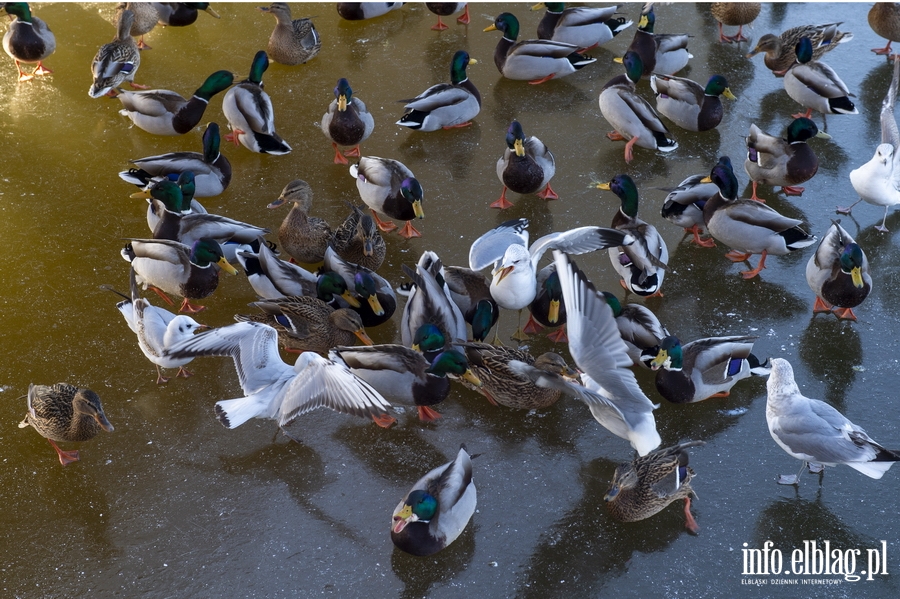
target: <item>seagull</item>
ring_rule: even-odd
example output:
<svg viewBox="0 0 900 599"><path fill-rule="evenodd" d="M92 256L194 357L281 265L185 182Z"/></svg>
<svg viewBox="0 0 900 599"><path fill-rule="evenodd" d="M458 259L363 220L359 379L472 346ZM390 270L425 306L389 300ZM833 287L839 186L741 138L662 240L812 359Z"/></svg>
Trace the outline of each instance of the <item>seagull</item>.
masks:
<svg viewBox="0 0 900 599"><path fill-rule="evenodd" d="M895 56L892 82L882 104L880 119L881 125L881 143L876 149L874 156L865 164L850 172L850 180L860 199L848 207L838 207L836 211L841 214L850 214L852 210L862 200L874 205L884 206L885 211L882 223L874 228L880 232L885 233L889 231L885 226L888 211L890 207L900 204L900 134L894 113L894 106L900 81L900 57Z"/></svg>
<svg viewBox="0 0 900 599"><path fill-rule="evenodd" d="M596 226L586 226L542 236L529 247L528 220L521 218L504 222L480 237L470 246L469 263L471 270L479 271L493 264L492 279L490 287L491 295L500 307L520 311L531 304L536 295L536 280L537 266L544 253L549 249L556 249L575 255L618 246L626 246L635 242L634 237L624 232L614 229ZM513 338L517 340L528 340L519 326Z"/></svg>
<svg viewBox="0 0 900 599"><path fill-rule="evenodd" d="M184 339L192 337L196 331L208 328L186 315L176 315L162 308L156 307L140 296L133 267L130 271L131 298L107 286L102 286L126 298L115 305L124 317L129 327L137 336L140 349L148 359L156 365L158 375L157 384L162 384L171 380L162 374L161 368L179 368L175 376L189 377L193 374L183 367L193 358L173 359L163 354L165 349Z"/></svg>
<svg viewBox="0 0 900 599"><path fill-rule="evenodd" d="M167 349L166 356L177 359L190 358L198 356L229 356L233 358L241 387L246 396L217 402L215 408L217 419L226 427L232 429L255 417L275 420L281 430L300 415L320 407L327 407L338 412L372 418L379 422L393 422L391 418L384 418L390 405L375 389L352 373L346 366L324 358L313 352L303 352L292 367L280 358L276 329L261 323L248 321L210 330L185 340Z"/></svg>
<svg viewBox="0 0 900 599"><path fill-rule="evenodd" d="M771 369L767 385L768 393L766 415L769 431L776 443L790 455L802 461L803 465L797 475L780 475L778 484L799 485L799 475L808 463L812 472L823 473L824 467L844 464L874 479L880 479L893 463L900 460L900 452L886 449L870 438L863 429L853 423L831 406L821 401L803 396L795 382L791 364L783 358L770 359Z"/></svg>
<svg viewBox="0 0 900 599"><path fill-rule="evenodd" d="M563 378L520 362L511 362L510 367L518 373L529 377L538 386L557 389L586 403L595 419L612 433L629 441L639 455L644 456L662 444L652 411L659 406L653 404L641 390L633 373L629 368L633 364L618 329L613 313L604 296L598 292L580 269L562 251L554 250L554 257L567 309L567 324L570 354L582 373L583 387L567 381Z"/></svg>

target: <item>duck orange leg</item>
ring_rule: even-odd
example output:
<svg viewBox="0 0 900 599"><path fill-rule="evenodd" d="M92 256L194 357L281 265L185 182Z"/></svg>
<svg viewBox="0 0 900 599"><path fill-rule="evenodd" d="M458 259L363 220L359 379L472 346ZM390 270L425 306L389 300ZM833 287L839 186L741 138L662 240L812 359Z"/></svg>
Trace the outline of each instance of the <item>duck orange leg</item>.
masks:
<svg viewBox="0 0 900 599"><path fill-rule="evenodd" d="M157 383L158 385L167 383L170 379L169 378L164 376L161 369L159 365L156 365L158 374Z"/></svg>
<svg viewBox="0 0 900 599"><path fill-rule="evenodd" d="M41 76L54 73L53 71L43 66L42 62L38 62L38 64L33 73L33 75L37 76Z"/></svg>
<svg viewBox="0 0 900 599"><path fill-rule="evenodd" d="M23 71L18 60L16 60L15 63L19 74L18 81L20 82L27 81L33 79L34 75L27 73Z"/></svg>
<svg viewBox="0 0 900 599"><path fill-rule="evenodd" d="M805 188L798 186L782 186L781 190L785 195L790 196L801 196Z"/></svg>
<svg viewBox="0 0 900 599"><path fill-rule="evenodd" d="M759 274L761 270L765 268L765 262L767 254L767 250L763 250L759 263L757 265L754 269L747 271L742 271L741 274L744 279L749 279L753 278Z"/></svg>
<svg viewBox="0 0 900 599"><path fill-rule="evenodd" d="M748 260L752 254L750 253L741 253L736 250L732 250L725 254L725 257L733 262L742 262Z"/></svg>
<svg viewBox="0 0 900 599"><path fill-rule="evenodd" d="M750 199L753 200L763 203L765 203L765 200L757 196L757 188L758 184L756 181L752 181L752 194Z"/></svg>
<svg viewBox="0 0 900 599"><path fill-rule="evenodd" d="M165 292L156 286L150 285L149 289L153 291L167 303L170 305L174 306L174 302L169 298Z"/></svg>
<svg viewBox="0 0 900 599"><path fill-rule="evenodd" d="M690 506L691 502L690 497L686 497L685 500L684 510L685 514L685 526L688 531L694 535L698 534L700 529L696 521L692 515L690 511Z"/></svg>
<svg viewBox="0 0 900 599"><path fill-rule="evenodd" d="M78 450L68 451L64 451L60 449L56 443L52 440L48 438L48 441L53 447L56 451L58 455L60 463L65 466L80 459Z"/></svg>
<svg viewBox="0 0 900 599"><path fill-rule="evenodd" d="M851 308L836 308L833 313L840 319L844 319L848 320L857 321L857 318L853 312Z"/></svg>
<svg viewBox="0 0 900 599"><path fill-rule="evenodd" d="M418 414L421 421L428 422L434 421L441 418L442 415L428 406L417 406Z"/></svg>
<svg viewBox="0 0 900 599"><path fill-rule="evenodd" d="M615 141L625 141L625 138L619 132L615 131L612 131L606 134L606 135L610 140Z"/></svg>
<svg viewBox="0 0 900 599"><path fill-rule="evenodd" d="M372 416L373 421L380 427L384 428L388 428L397 421L392 417L387 414L382 414L377 416Z"/></svg>
<svg viewBox="0 0 900 599"><path fill-rule="evenodd" d="M179 312L196 313L200 312L206 309L207 307L196 304L192 304L188 298L184 298L182 304L179 309Z"/></svg>
<svg viewBox="0 0 900 599"><path fill-rule="evenodd" d="M443 23L440 15L438 15L438 23L430 28L433 30L440 31L442 31L448 29L447 25Z"/></svg>
<svg viewBox="0 0 900 599"><path fill-rule="evenodd" d="M877 55L889 55L891 51L892 40L888 40L888 42L886 46L882 48L875 48L870 51L874 52Z"/></svg>
<svg viewBox="0 0 900 599"><path fill-rule="evenodd" d="M344 156L339 149L337 144L335 142L331 142L335 152L333 163L338 164L348 165L349 163L347 159Z"/></svg>
<svg viewBox="0 0 900 599"><path fill-rule="evenodd" d="M402 228L398 233L401 236L407 239L414 237L422 237L421 233L417 230L411 225L411 221L406 221L405 225Z"/></svg>
<svg viewBox="0 0 900 599"><path fill-rule="evenodd" d="M529 334L535 334L540 332L544 327L534 320L533 316L529 315L529 319L524 328L523 327L523 332Z"/></svg>
<svg viewBox="0 0 900 599"><path fill-rule="evenodd" d="M360 157L360 152L359 145L358 145L353 148L344 152L344 156L349 157Z"/></svg>
<svg viewBox="0 0 900 599"><path fill-rule="evenodd" d="M372 210L372 215L377 227L384 232L390 232L396 229L396 225L390 221L382 221L377 215L376 211Z"/></svg>
<svg viewBox="0 0 900 599"><path fill-rule="evenodd" d="M239 136L245 134L245 131L238 129L233 129L231 133L226 134L224 137L225 140L233 143L236 147L240 145Z"/></svg>
<svg viewBox="0 0 900 599"><path fill-rule="evenodd" d="M700 228L698 224L694 224L691 228L685 228L685 231L693 234L692 242L702 247L711 248L716 246L715 242L711 237L706 239L702 239L699 234L700 232Z"/></svg>
<svg viewBox="0 0 900 599"><path fill-rule="evenodd" d="M810 118L812 114L812 109L810 108L809 107L805 113L799 113L791 114L792 118Z"/></svg>
<svg viewBox="0 0 900 599"><path fill-rule="evenodd" d="M564 324L554 331L548 334L547 337L550 340L556 343L568 343L568 338L566 332L566 328Z"/></svg>
<svg viewBox="0 0 900 599"><path fill-rule="evenodd" d="M500 198L491 204L490 203L490 208L496 208L501 210L509 208L514 205L506 199L506 193L508 187L504 186Z"/></svg>
<svg viewBox="0 0 900 599"><path fill-rule="evenodd" d="M463 24L469 24L470 22L470 17L468 3L465 8L464 13L463 15L457 18L457 22Z"/></svg>
<svg viewBox="0 0 900 599"><path fill-rule="evenodd" d="M532 80L528 82L529 84L536 85L546 82L550 80L555 77L555 74L551 74L547 76L536 80Z"/></svg>
<svg viewBox="0 0 900 599"><path fill-rule="evenodd" d="M633 147L636 142L639 138L639 136L635 136L630 140L626 143L624 155L626 163L630 163L633 159Z"/></svg>
<svg viewBox="0 0 900 599"><path fill-rule="evenodd" d="M544 190L536 195L542 199L547 200L556 200L560 198L552 189L548 183Z"/></svg>
<svg viewBox="0 0 900 599"><path fill-rule="evenodd" d="M828 313L832 312L832 307L825 303L821 298L817 296L814 303L813 310L813 314L824 313Z"/></svg>

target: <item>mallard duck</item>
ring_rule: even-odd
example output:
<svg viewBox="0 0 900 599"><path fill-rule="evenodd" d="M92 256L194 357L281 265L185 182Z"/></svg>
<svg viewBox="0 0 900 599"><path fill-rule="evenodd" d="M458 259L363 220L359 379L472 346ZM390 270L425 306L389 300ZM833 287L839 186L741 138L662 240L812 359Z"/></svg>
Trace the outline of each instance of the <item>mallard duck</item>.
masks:
<svg viewBox="0 0 900 599"><path fill-rule="evenodd" d="M334 90L335 99L331 102L321 121L321 128L324 134L331 140L335 153L334 164L349 164L345 156L360 157L359 145L370 136L374 128L374 119L367 109L365 103L355 95L346 78L340 78ZM352 148L341 153L339 146Z"/></svg>
<svg viewBox="0 0 900 599"><path fill-rule="evenodd" d="M134 13L129 10L120 10L117 15L117 34L113 41L100 47L92 61L91 69L93 77L93 81L89 89L89 97L98 98L104 95L115 95L119 86L128 81L133 88L147 89L146 86L134 84L134 78L140 65L140 54L137 45L129 33L134 20Z"/></svg>
<svg viewBox="0 0 900 599"><path fill-rule="evenodd" d="M321 39L314 24L311 19L307 18L292 20L291 10L287 3L275 2L268 7L257 7L260 11L269 13L275 16L277 23L268 41L267 50L268 55L274 62L290 66L302 64L314 58L318 53L321 47Z"/></svg>
<svg viewBox="0 0 900 599"><path fill-rule="evenodd" d="M182 193L178 185L170 181L164 180L150 190L154 198L151 202L155 213L159 215L159 220L153 230L153 238L177 241L189 246L202 238L212 239L221 245L230 242L248 244L257 240L260 236L270 232L269 229L238 221L218 215L206 213L195 213L185 210ZM166 207L160 210L157 204L162 204Z"/></svg>
<svg viewBox="0 0 900 599"><path fill-rule="evenodd" d="M273 107L269 95L263 90L262 77L269 64L268 56L265 51L258 51L254 58L248 78L229 89L223 100L223 111L232 132L224 137L236 145L240 144L254 152L275 155L285 155L293 149L275 131Z"/></svg>
<svg viewBox="0 0 900 599"><path fill-rule="evenodd" d="M702 247L716 247L712 238L700 239L700 232L705 223L703 219L703 207L708 198L718 193L718 189L712 182L703 182L709 175L700 174L687 177L677 187L664 189L668 192L661 210L661 216L673 223L684 228L685 232L693 234L692 241ZM731 160L727 157L722 157L727 160Z"/></svg>
<svg viewBox="0 0 900 599"><path fill-rule="evenodd" d="M751 23L758 17L761 10L761 2L713 2L710 7L710 12L718 23L718 32L719 42L728 42L726 43L749 41L749 38L742 35L742 27ZM739 30L735 36L726 36L723 32L723 26L738 26Z"/></svg>
<svg viewBox="0 0 900 599"><path fill-rule="evenodd" d="M495 49L494 62L503 77L515 80L525 80L532 84L539 84L556 77L563 77L570 74L597 60L577 53L575 45L547 40L530 40L516 41L519 33L519 23L515 16L509 13L502 13L496 17L494 24L487 27L484 31L500 30L503 34Z"/></svg>
<svg viewBox="0 0 900 599"><path fill-rule="evenodd" d="M469 24L470 18L468 6L468 2L440 3L433 3L425 2L426 7L430 11L438 16L438 23L430 28L433 30L441 31L449 28L443 23L441 17L448 16L464 10L464 14L457 18L457 22L464 24Z"/></svg>
<svg viewBox="0 0 900 599"><path fill-rule="evenodd" d="M493 404L512 408L529 410L546 408L558 401L561 394L559 389L542 387L535 384L531 378L510 368L510 362L520 362L544 372L572 380L577 380L578 373L567 365L561 356L553 352L546 352L536 358L524 350L478 342L468 342L463 345L468 362L472 371L482 383L482 387L478 388L468 385L463 385L478 391Z"/></svg>
<svg viewBox="0 0 900 599"><path fill-rule="evenodd" d="M655 314L643 305L630 303L623 306L614 294L605 291L601 293L612 311L618 330L626 346L627 353L634 366L643 366L649 368L649 363L657 354L659 344L668 334L667 330L661 323Z"/></svg>
<svg viewBox="0 0 900 599"><path fill-rule="evenodd" d="M813 315L820 312L833 313L840 319L857 320L852 309L862 303L872 290L872 279L869 273L868 261L866 255L850 234L836 220L823 237L815 252L810 258L806 267L806 279L811 289L816 296L813 308Z"/></svg>
<svg viewBox="0 0 900 599"><path fill-rule="evenodd" d="M217 402L215 407L216 417L226 427L232 429L253 418L274 419L281 430L300 415L320 407L327 407L337 412L371 418L382 426L393 421L386 412L391 406L374 388L357 377L344 365L327 359L311 351L302 353L292 367L280 358L278 343L279 334L273 327L257 322L241 322L207 331L182 341L169 349L168 354L174 358L205 356L231 356L245 397Z"/></svg>
<svg viewBox="0 0 900 599"><path fill-rule="evenodd" d="M343 19L350 20L364 20L381 16L393 10L401 8L404 2L371 2L351 3L339 2L337 5L337 12Z"/></svg>
<svg viewBox="0 0 900 599"><path fill-rule="evenodd" d="M868 24L877 35L887 39L888 41L885 47L872 49L873 52L879 55L886 55L891 56L891 42L900 40L900 5L892 2L876 2L869 11L867 16Z"/></svg>
<svg viewBox="0 0 900 599"><path fill-rule="evenodd" d="M394 510L392 517L391 536L392 542L400 549L413 555L422 556L432 555L445 548L458 538L474 514L477 502L475 485L472 479L472 466L469 454L462 446L454 460L432 470L419 479Z"/></svg>
<svg viewBox="0 0 900 599"><path fill-rule="evenodd" d="M467 336L466 322L459 308L453 301L449 290L444 282L443 265L435 252L427 251L421 255L414 271L406 265L402 265L403 273L413 281L414 285L410 292L402 313L401 324L401 343L406 346L412 346L414 334L423 324L434 324L446 341L447 345L455 347L457 340L465 340Z"/></svg>
<svg viewBox="0 0 900 599"><path fill-rule="evenodd" d="M551 263L540 270L536 277L536 297L529 306L530 315L528 321L523 329L524 333L538 333L543 326L557 329L547 335L548 339L557 342L567 342L567 338L565 333L566 311L555 263Z"/></svg>
<svg viewBox="0 0 900 599"><path fill-rule="evenodd" d="M554 388L585 403L596 421L615 435L628 441L641 456L660 445L660 439L652 412L656 408L641 390L629 367L631 362L609 306L604 298L565 253L554 249L554 256L567 310L567 332L569 339L569 350L578 369L582 371L580 384L573 383L565 377L540 371L518 361L509 365L513 370L528 377L539 386Z"/></svg>
<svg viewBox="0 0 900 599"><path fill-rule="evenodd" d="M176 179L182 172L190 170L195 174L195 197L202 198L220 195L230 184L232 173L231 165L227 158L220 152L220 131L217 123L210 123L204 132L202 140L204 153L190 152L175 152L132 160L137 167L119 173L120 178L139 187L143 187L152 183L154 179L161 178Z"/></svg>
<svg viewBox="0 0 900 599"><path fill-rule="evenodd" d="M694 403L713 397L728 397L732 387L739 381L752 375L763 376L768 375L768 364L759 362L758 358L751 353L756 336L733 336L704 338L682 345L677 337L669 335L661 340L658 353L649 363L650 368L657 372L655 381L656 387L661 396L673 403Z"/></svg>
<svg viewBox="0 0 900 599"><path fill-rule="evenodd" d="M279 227L278 236L282 248L296 261L307 264L315 264L322 261L326 250L333 240L333 233L329 224L323 219L309 215L312 205L313 191L305 180L296 179L286 185L278 198L266 206L273 209L290 202L291 208Z"/></svg>
<svg viewBox="0 0 900 599"><path fill-rule="evenodd" d="M367 382L384 396L403 401L416 407L420 421L433 421L442 417L431 407L445 400L450 393L450 379L462 378L478 388L481 382L469 367L465 356L458 351L450 349L440 352L430 363L422 353L406 346L397 344L383 344L364 347L335 347L329 351L329 358L333 361L344 364L357 376Z"/></svg>
<svg viewBox="0 0 900 599"><path fill-rule="evenodd" d="M396 124L415 130L427 132L445 129L465 127L471 124L471 120L481 111L481 97L479 92L467 76L466 69L469 64L478 64L465 50L458 50L451 59L451 84L444 83L433 85L413 99L399 100L405 103L405 113Z"/></svg>
<svg viewBox="0 0 900 599"><path fill-rule="evenodd" d="M880 479L895 462L900 461L900 451L886 449L876 442L861 428L825 402L803 396L795 381L792 366L787 360L774 357L771 361L771 372L767 384L767 396L766 417L769 431L775 442L791 456L802 461L801 468L797 475L782 475L777 479L779 484L799 485L799 475L807 464L819 474L824 472L823 466L834 466L844 464L873 479Z"/></svg>
<svg viewBox="0 0 900 599"><path fill-rule="evenodd" d="M3 47L5 51L15 62L18 72L18 82L32 80L35 75L41 76L53 72L43 66L42 61L48 57L55 51L56 45L55 36L43 20L31 14L30 8L27 3L6 3L5 9L7 13L15 17L9 24L8 29L3 38ZM32 74L25 73L21 67L21 63L31 64L38 63Z"/></svg>
<svg viewBox="0 0 900 599"><path fill-rule="evenodd" d="M507 189L522 194L535 194L546 200L558 199L558 195L552 190L549 183L555 173L555 159L545 144L534 136L526 137L520 123L515 120L509 126L506 136L506 149L496 165L497 175L503 185L503 189L500 198L491 204L491 208L505 209L514 205L505 198Z"/></svg>
<svg viewBox="0 0 900 599"><path fill-rule="evenodd" d="M207 210L193 197L196 188L193 171L186 171L181 173L175 182L165 179L153 182L150 186L138 192L133 193L129 197L137 199L146 199L148 204L147 217L147 223L151 233L155 230L164 215L165 211L169 210L167 203L173 207L171 211L180 214L207 214ZM177 186L181 194L180 206L175 206L179 196L166 190L172 184ZM153 202L156 198L164 201Z"/></svg>
<svg viewBox="0 0 900 599"><path fill-rule="evenodd" d="M528 219L521 218L504 222L480 237L470 246L469 265L472 270L478 271L493 265L490 293L500 308L520 310L532 303L536 295L537 264L546 251L554 248L573 254L579 254L635 242L631 236L618 230L594 226L579 227L568 231L552 233L541 237L528 247ZM518 326L513 339L528 340Z"/></svg>
<svg viewBox="0 0 900 599"><path fill-rule="evenodd" d="M648 76L653 73L665 75L672 75L685 67L692 56L687 49L690 36L686 34L658 34L654 32L655 22L655 15L652 2L646 2L643 6L638 26L633 39L627 50L634 52L640 57L642 67L641 76Z"/></svg>
<svg viewBox="0 0 900 599"><path fill-rule="evenodd" d="M622 232L636 241L627 245L609 248L608 252L612 265L620 277L623 287L630 292L643 296L661 296L661 289L669 257L666 243L656 228L638 217L638 192L633 180L628 175L620 174L608 182L594 184L598 189L611 190L620 200L621 204L612 220L611 227Z"/></svg>
<svg viewBox="0 0 900 599"><path fill-rule="evenodd" d="M621 60L626 70L625 74L614 77L605 84L599 95L599 106L602 115L615 130L607 134L608 138L614 141L626 140L624 155L627 164L633 160L633 147L636 143L640 147L668 152L675 150L678 146L676 141L668 137L668 129L650 104L636 93L636 84L640 79L643 67L640 56L636 53L629 50Z"/></svg>
<svg viewBox="0 0 900 599"><path fill-rule="evenodd" d="M804 117L809 118L814 109L824 114L858 114L858 110L849 98L850 93L847 87L830 66L819 61L812 61L812 46L809 38L802 37L796 49L798 62L788 70L784 77L784 87L789 96L807 109L806 113L793 114L793 118Z"/></svg>
<svg viewBox="0 0 900 599"><path fill-rule="evenodd" d="M175 360L164 355L164 349L183 339L191 336L197 331L208 328L186 315L176 315L162 308L155 307L140 295L133 267L130 271L130 297L123 294L108 286L103 287L125 298L116 304L116 308L120 311L129 327L137 336L140 349L147 358L155 364L158 373L157 384L167 383L170 379L163 375L161 368L179 368L175 376L189 377L193 374L183 367L192 360L190 358Z"/></svg>
<svg viewBox="0 0 900 599"><path fill-rule="evenodd" d="M692 489L690 483L696 473L688 465L689 457L686 448L705 445L704 441L689 441L667 448L658 450L617 467L610 488L604 497L609 512L616 519L625 522L634 522L648 518L661 511L671 503L684 498L685 525L689 532L697 535L699 528L690 511Z"/></svg>
<svg viewBox="0 0 900 599"><path fill-rule="evenodd" d="M424 192L422 186L408 167L396 160L370 156L360 158L358 163L350 166L350 175L356 179L356 184L362 200L371 210L376 224L380 230L387 232L395 230L397 225L389 221L385 222L378 218L377 213L382 213L393 219L406 221L405 226L397 233L405 238L420 237L420 233L409 222L415 218L424 219L424 212L422 206Z"/></svg>
<svg viewBox="0 0 900 599"><path fill-rule="evenodd" d="M720 161L712 170L710 179L719 189L719 193L709 199L703 209L704 221L711 236L734 249L725 256L733 262L747 261L752 254L761 253L761 258L755 269L740 272L743 278L749 279L758 275L765 266L765 259L768 254L781 255L810 246L816 241L816 237L811 235L801 228L802 221L784 216L762 203L748 199L738 199L738 189L737 180L730 165Z"/></svg>
<svg viewBox="0 0 900 599"><path fill-rule="evenodd" d="M253 302L248 305L261 309L263 313L250 315L240 314L234 316L238 322L251 321L264 323L276 329L279 334L279 343L286 351L299 353L310 351L325 355L331 348L340 345L350 345L357 339L367 345L374 344L366 332L358 313L348 308L335 309L316 297L308 296L292 296L275 299Z"/></svg>
<svg viewBox="0 0 900 599"><path fill-rule="evenodd" d="M218 243L208 239L201 239L189 247L177 241L132 238L121 252L126 261L130 262L136 273L138 282L145 289L151 287L161 295L169 304L173 303L165 294L169 293L183 297L183 301L179 311L196 313L206 308L191 303L189 299L201 299L212 294L218 286L218 268L233 275L238 273L226 260Z"/></svg>
<svg viewBox="0 0 900 599"><path fill-rule="evenodd" d="M689 79L655 74L651 74L650 84L656 96L656 107L659 113L666 117L683 129L698 132L713 129L721 122L724 112L720 96L724 96L732 101L737 99L730 90L726 79L720 75L713 75L704 87Z"/></svg>
<svg viewBox="0 0 900 599"><path fill-rule="evenodd" d="M445 266L444 275L444 280L450 293L451 298L460 310L466 322L471 326L472 334L472 339L479 342L484 341L491 329L496 323L499 317L499 308L496 302L490 294L490 283L484 275L471 269L457 266Z"/></svg>
<svg viewBox="0 0 900 599"><path fill-rule="evenodd" d="M572 44L577 47L579 52L584 52L611 41L618 34L632 25L633 21L620 17L612 17L622 5L606 7L574 7L566 8L564 3L542 3L533 6L531 10L539 10L542 6L547 8L537 28L537 38Z"/></svg>
<svg viewBox="0 0 900 599"><path fill-rule="evenodd" d="M805 141L814 137L830 139L829 135L818 130L814 122L806 117L797 118L789 124L787 131L787 139L766 134L752 123L746 141L748 152L743 166L752 182L752 200L764 201L757 197L757 187L759 183L781 186L781 191L787 196L800 196L805 188L795 186L812 178L818 170L818 158Z"/></svg>
<svg viewBox="0 0 900 599"><path fill-rule="evenodd" d="M58 383L51 386L29 384L27 399L28 412L18 427L23 428L31 426L53 446L58 455L60 463L64 466L80 459L78 451L62 451L55 442L82 442L92 439L102 430L112 432L114 428L105 415L99 396L91 390L64 383Z"/></svg>
<svg viewBox="0 0 900 599"><path fill-rule="evenodd" d="M143 130L156 135L182 135L194 129L200 122L212 96L228 88L233 83L233 74L228 71L221 70L210 75L188 100L175 92L167 90L151 90L136 92L121 91L117 96L123 106L119 113L129 118L136 125Z"/></svg>
<svg viewBox="0 0 900 599"><path fill-rule="evenodd" d="M791 28L778 36L771 34L766 34L759 38L754 49L746 55L748 59L761 52L765 52L764 61L765 65L777 76L783 76L796 61L795 49L797 44L802 37L807 37L811 39L813 50L812 59L817 59L840 44L852 40L854 35L849 32L843 32L838 29L842 22L817 25L808 25Z"/></svg>
<svg viewBox="0 0 900 599"><path fill-rule="evenodd" d="M837 207L837 213L850 214L852 210L859 202L864 200L868 203L885 207L883 222L874 228L883 233L889 232L885 225L889 208L900 203L900 135L894 113L894 106L900 81L900 58L895 57L892 82L883 101L880 115L881 131L881 143L876 149L874 156L865 164L851 171L849 177L854 190L858 193L859 199L848 207Z"/></svg>
<svg viewBox="0 0 900 599"><path fill-rule="evenodd" d="M338 273L345 281L347 287L353 291L362 304L357 309L365 326L372 327L383 323L390 319L396 310L397 304L396 294L389 281L368 268L343 260L331 246L325 250L324 265L325 269Z"/></svg>
<svg viewBox="0 0 900 599"><path fill-rule="evenodd" d="M376 225L374 220L370 215L366 214L357 206L349 204L351 211L339 228L334 231L332 246L341 258L374 271L380 268L386 256L386 244Z"/></svg>
<svg viewBox="0 0 900 599"><path fill-rule="evenodd" d="M176 27L188 26L196 22L200 11L203 11L215 18L219 19L220 17L210 6L209 2L168 2L164 3L157 2L153 3L157 10L158 14L158 24Z"/></svg>
<svg viewBox="0 0 900 599"><path fill-rule="evenodd" d="M144 36L152 30L157 24L159 17L159 13L154 3L146 2L120 2L116 10L128 9L132 11L135 16L134 22L130 30L130 35L138 38L137 46L139 50L150 50L152 48L144 42Z"/></svg>

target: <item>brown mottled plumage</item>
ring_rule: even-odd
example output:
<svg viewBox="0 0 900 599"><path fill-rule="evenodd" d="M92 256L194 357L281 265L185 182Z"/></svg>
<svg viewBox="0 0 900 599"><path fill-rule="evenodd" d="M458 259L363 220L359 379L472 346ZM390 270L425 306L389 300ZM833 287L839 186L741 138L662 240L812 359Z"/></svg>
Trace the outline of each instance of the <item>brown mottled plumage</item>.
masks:
<svg viewBox="0 0 900 599"><path fill-rule="evenodd" d="M60 463L64 466L79 459L78 451L62 451L54 441L69 442L83 442L91 439L103 429L111 433L114 429L104 413L100 399L95 392L64 383L58 383L51 386L30 384L27 398L28 412L18 428L31 426L41 435L46 438L58 453Z"/></svg>
<svg viewBox="0 0 900 599"><path fill-rule="evenodd" d="M742 35L742 27L749 24L756 19L761 10L761 2L713 2L710 8L711 13L718 23L719 42L735 42L748 41L748 39ZM728 26L738 26L739 30L735 36L725 36L722 29L723 25Z"/></svg>
<svg viewBox="0 0 900 599"><path fill-rule="evenodd" d="M312 207L312 189L304 180L297 179L287 184L278 199L269 204L268 208L275 208L287 202L293 203L291 209L279 228L278 236L282 249L299 262L309 264L321 262L324 258L325 251L331 242L333 235L331 228L325 220L307 215Z"/></svg>
<svg viewBox="0 0 900 599"><path fill-rule="evenodd" d="M305 63L317 55L321 47L321 39L312 21L308 18L292 20L290 7L286 3L276 2L267 7L259 7L260 11L269 13L276 17L277 23L269 39L267 47L267 53L274 62L286 65L296 65Z"/></svg>
<svg viewBox="0 0 900 599"><path fill-rule="evenodd" d="M761 52L765 52L764 63L775 75L782 76L796 61L795 49L801 37L808 37L813 45L813 60L817 60L823 55L841 43L851 40L854 37L852 33L840 31L838 28L842 22L825 24L798 26L785 31L777 37L773 34L766 34L759 38L755 47L746 57L750 58Z"/></svg>
<svg viewBox="0 0 900 599"><path fill-rule="evenodd" d="M334 231L332 246L339 256L346 261L351 262L372 270L377 270L382 264L386 255L386 245L382 236L377 227L373 218L354 205L350 205L351 212L340 227Z"/></svg>

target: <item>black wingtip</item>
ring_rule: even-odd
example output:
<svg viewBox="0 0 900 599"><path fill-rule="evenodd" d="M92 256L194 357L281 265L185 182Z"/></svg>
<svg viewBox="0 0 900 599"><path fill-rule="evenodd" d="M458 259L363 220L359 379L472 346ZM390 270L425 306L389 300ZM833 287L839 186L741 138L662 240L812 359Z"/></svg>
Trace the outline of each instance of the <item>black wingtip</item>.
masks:
<svg viewBox="0 0 900 599"><path fill-rule="evenodd" d="M216 404L215 407L215 411L216 417L222 425L229 429L231 428L229 419L227 413L220 405Z"/></svg>

